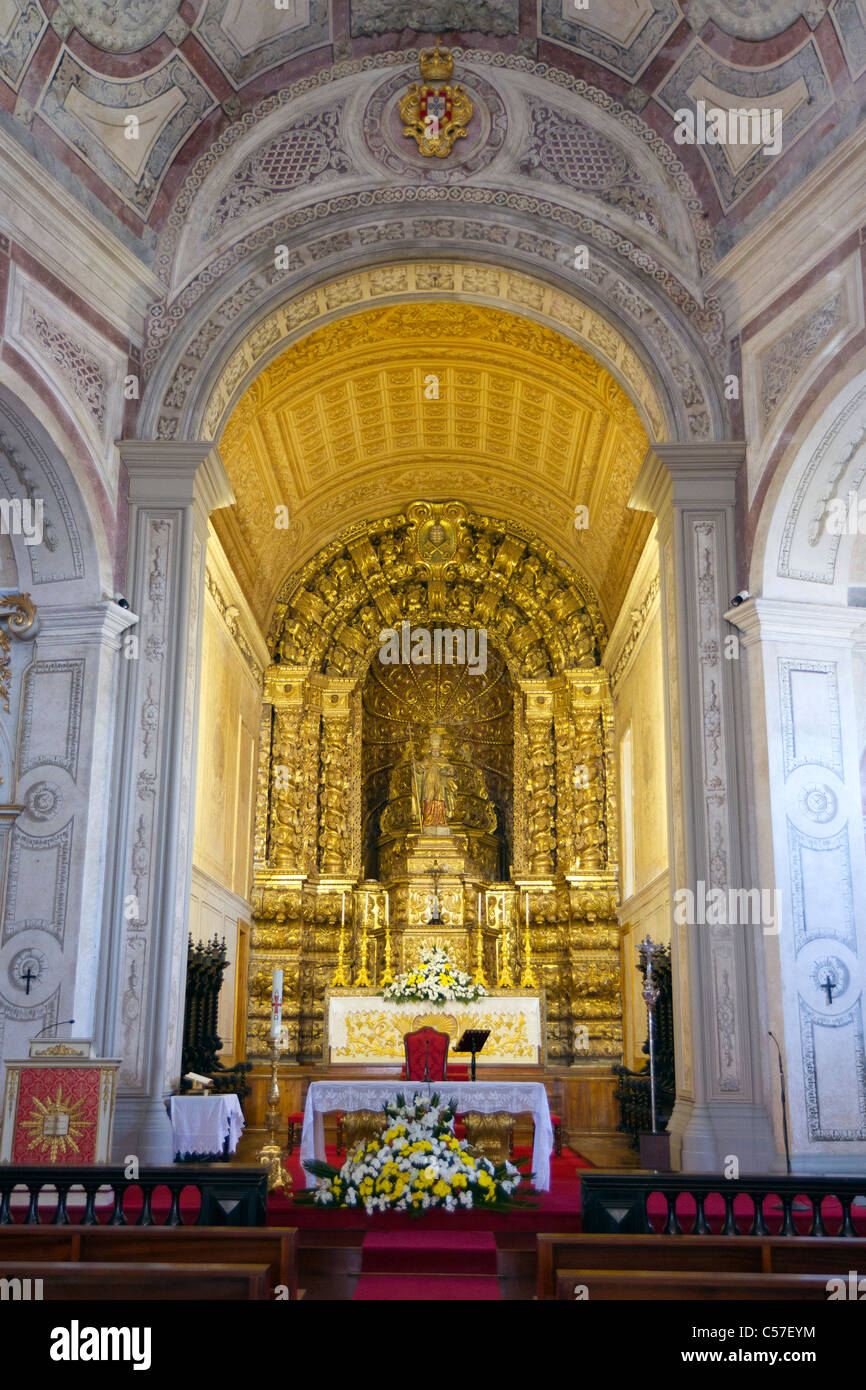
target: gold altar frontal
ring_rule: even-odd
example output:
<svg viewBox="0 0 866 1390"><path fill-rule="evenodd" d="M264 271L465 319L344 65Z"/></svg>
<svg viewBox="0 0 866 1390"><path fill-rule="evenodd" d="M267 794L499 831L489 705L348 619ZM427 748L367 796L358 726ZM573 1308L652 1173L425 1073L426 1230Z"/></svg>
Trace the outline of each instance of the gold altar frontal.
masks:
<svg viewBox="0 0 866 1390"><path fill-rule="evenodd" d="M492 989L472 1003L453 1001L434 1003L419 1001L400 1002L384 998L375 991L355 988L331 988L326 994L324 1063L354 1065L403 1063L404 1057L404 1036L426 1025L450 1034L450 1060L468 1064L471 1054L456 1052L455 1045L466 1028L489 1030L490 1034L477 1066L520 1066L545 1064L545 999L542 991L529 989L516 990Z"/></svg>

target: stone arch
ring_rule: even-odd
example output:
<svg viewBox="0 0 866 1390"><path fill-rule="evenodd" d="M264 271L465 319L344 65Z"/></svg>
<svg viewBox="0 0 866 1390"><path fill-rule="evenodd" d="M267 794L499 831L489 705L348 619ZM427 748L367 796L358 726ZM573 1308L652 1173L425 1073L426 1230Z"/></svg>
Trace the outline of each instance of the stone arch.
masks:
<svg viewBox="0 0 866 1390"><path fill-rule="evenodd" d="M23 383L4 371L0 383L0 477L6 497L43 501L43 544L29 546L19 534L8 537L17 568L16 582L31 592L36 603L91 602L101 597L103 589L113 590L114 564L107 527L108 518L92 470L88 476L89 458L76 436L66 431L53 412L46 413L43 402ZM39 420L33 412L41 407Z"/></svg>
<svg viewBox="0 0 866 1390"><path fill-rule="evenodd" d="M565 103L561 119L578 122L595 155L620 141L625 123L641 160L649 160L667 193L656 201L678 208L678 230L665 256L658 255L662 239L623 207L653 181L636 167L622 198L604 201L605 179L594 191L582 193L514 147L510 164L504 148L483 171L408 178L389 170L372 179L369 151L361 189L357 175L329 168L326 189L313 178L283 198L238 220L238 236L218 243L202 258L175 264L183 229L200 225L210 186L216 199L228 178L295 117L302 118L315 94L407 62L414 54L389 54L323 72L263 102L226 131L196 164L174 204L157 262L168 287L167 299L152 310L142 365L148 383L141 414L142 434L169 439L201 437L216 386L228 369L233 390L248 383L256 359L280 338L287 342L317 316L351 311L350 277L432 258L499 270L503 284L491 292L501 303L529 316L547 312L537 302L547 289L564 302L551 313L567 332L580 332L583 315L600 319L591 336L595 351L629 354L632 375L646 374L660 405L647 422L651 437L686 440L730 437L731 423L720 389L728 353L719 304L699 295L700 272L712 264L711 242L692 183L666 143L646 123L594 87L542 65L508 57L494 68L488 54L466 54L480 78L530 84L515 101L514 131L530 122L533 100ZM591 265L575 268L576 248L591 247ZM286 245L287 269L275 267L274 244ZM479 293L462 285L456 293L465 299ZM524 282L509 290L508 274Z"/></svg>
<svg viewBox="0 0 866 1390"><path fill-rule="evenodd" d="M786 1051L791 1139L795 1162L856 1168L866 1150L866 1088L862 1067L862 1039L866 1020L861 961L866 947L866 914L861 886L866 879L862 761L866 715L862 685L866 609L859 606L858 581L866 572L866 536L860 530L866 468L866 375L861 362L849 366L814 403L789 446L764 497L753 550L750 583L755 597L728 615L744 635L756 766L761 770L751 813L760 884L776 892L781 929L764 936L766 1016ZM829 970L838 988L831 1000L821 994L820 983ZM835 500L842 501L841 530L834 520Z"/></svg>
<svg viewBox="0 0 866 1390"><path fill-rule="evenodd" d="M761 508L751 566L751 589L759 594L824 603L846 603L849 574L857 536L833 531L828 505L831 499L859 492L866 476L866 369L861 369L840 388L837 382L818 399L778 468Z"/></svg>
<svg viewBox="0 0 866 1390"><path fill-rule="evenodd" d="M133 619L111 600L115 576L110 513L80 439L62 418L61 408L3 366L0 384L0 486L10 504L31 504L30 525L0 539L3 638L0 661L0 885L0 1032L6 1056L22 1056L34 1033L74 1014L83 1035L97 1035L101 928L105 890L98 867L106 860L107 818L93 809L109 804L121 634ZM27 991L18 973L25 960L34 972ZM10 618L13 603L28 621Z"/></svg>

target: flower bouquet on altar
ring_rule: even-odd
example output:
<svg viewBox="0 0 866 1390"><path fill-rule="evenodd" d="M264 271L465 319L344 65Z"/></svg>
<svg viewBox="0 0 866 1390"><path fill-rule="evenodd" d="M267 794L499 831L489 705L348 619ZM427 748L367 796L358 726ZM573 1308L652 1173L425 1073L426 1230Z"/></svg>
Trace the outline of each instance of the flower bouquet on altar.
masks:
<svg viewBox="0 0 866 1390"><path fill-rule="evenodd" d="M364 1208L368 1215L378 1211L404 1211L417 1215L436 1207L453 1212L477 1208L498 1213L514 1205L523 1178L518 1163L506 1162L497 1165L454 1136L455 1101L442 1105L436 1093L430 1099L416 1094L408 1103L401 1094L383 1108L383 1128L379 1137L355 1148L340 1169L319 1160L307 1160L303 1166L318 1179L317 1186L295 1194L295 1202L324 1206Z"/></svg>
<svg viewBox="0 0 866 1390"><path fill-rule="evenodd" d="M457 969L451 962L446 949L435 946L421 952L419 965L413 970L397 976L392 983L381 991L381 997L398 1002L443 1002L452 1001L471 1002L486 995L487 991L482 985L473 983L469 975Z"/></svg>

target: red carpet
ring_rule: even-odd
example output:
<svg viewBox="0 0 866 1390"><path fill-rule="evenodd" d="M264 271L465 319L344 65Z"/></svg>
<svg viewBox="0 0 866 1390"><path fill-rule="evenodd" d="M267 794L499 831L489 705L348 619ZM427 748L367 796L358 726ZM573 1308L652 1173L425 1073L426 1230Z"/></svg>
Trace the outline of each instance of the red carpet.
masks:
<svg viewBox="0 0 866 1390"><path fill-rule="evenodd" d="M495 1301L501 1297L497 1277L497 1245L492 1233L453 1229L449 1232L432 1230L396 1231L368 1231L363 1240L361 1274L352 1301Z"/></svg>
<svg viewBox="0 0 866 1390"><path fill-rule="evenodd" d="M450 1278L441 1276L419 1276L398 1278L391 1276L362 1275L353 1294L353 1301L496 1301L500 1299L498 1280L470 1276Z"/></svg>
<svg viewBox="0 0 866 1390"><path fill-rule="evenodd" d="M458 1273L466 1276L497 1277L497 1249L495 1240L491 1232L442 1231L426 1230L401 1232L368 1232L362 1244L362 1274L415 1274L422 1270L426 1274L436 1275Z"/></svg>
<svg viewBox="0 0 866 1390"><path fill-rule="evenodd" d="M436 1209L419 1218L403 1212L377 1213L371 1216L359 1210L298 1205L281 1193L272 1194L268 1203L268 1225L296 1226L302 1230L314 1228L322 1231L340 1229L379 1231L439 1230L444 1231L507 1231L533 1233L541 1230L567 1232L580 1230L580 1181L576 1170L594 1166L579 1155L564 1147L562 1157L551 1159L552 1184L549 1191L535 1195L530 1206L499 1214L481 1211L462 1211L451 1213ZM304 1177L297 1148L287 1161L295 1190L303 1189ZM334 1146L327 1149L327 1161L335 1165L339 1162ZM517 1145L516 1155L529 1154L531 1150Z"/></svg>

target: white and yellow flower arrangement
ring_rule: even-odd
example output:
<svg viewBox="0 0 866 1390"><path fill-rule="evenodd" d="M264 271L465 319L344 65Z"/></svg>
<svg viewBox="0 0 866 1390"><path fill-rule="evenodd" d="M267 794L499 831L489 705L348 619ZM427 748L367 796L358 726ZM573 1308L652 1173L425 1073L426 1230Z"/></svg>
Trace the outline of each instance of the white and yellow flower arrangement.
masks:
<svg viewBox="0 0 866 1390"><path fill-rule="evenodd" d="M482 985L473 983L470 976L453 965L446 950L442 947L434 946L422 952L417 968L397 976L392 983L381 991L382 997L397 1002L447 1002L452 1001L471 1002L486 995L487 991Z"/></svg>
<svg viewBox="0 0 866 1390"><path fill-rule="evenodd" d="M316 1159L305 1162L305 1168L317 1178L317 1186L294 1198L325 1207L363 1208L368 1214L393 1210L419 1215L437 1206L451 1212L476 1208L499 1211L513 1202L523 1179L519 1166L507 1161L497 1165L454 1135L455 1101L442 1106L436 1093L430 1099L416 1094L408 1104L402 1095L384 1107L382 1132L376 1139L356 1147L339 1169Z"/></svg>

